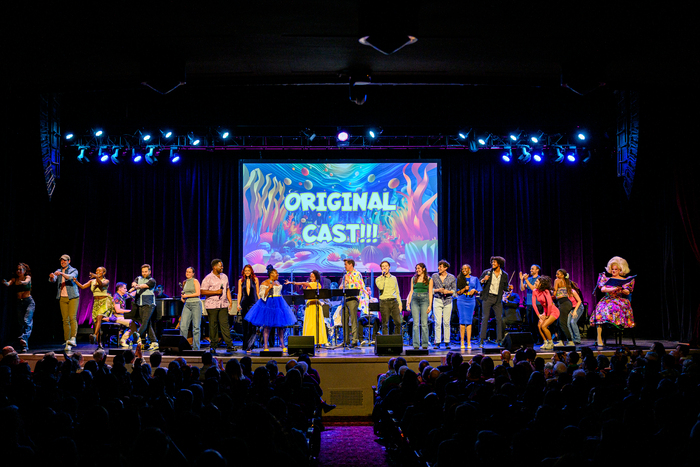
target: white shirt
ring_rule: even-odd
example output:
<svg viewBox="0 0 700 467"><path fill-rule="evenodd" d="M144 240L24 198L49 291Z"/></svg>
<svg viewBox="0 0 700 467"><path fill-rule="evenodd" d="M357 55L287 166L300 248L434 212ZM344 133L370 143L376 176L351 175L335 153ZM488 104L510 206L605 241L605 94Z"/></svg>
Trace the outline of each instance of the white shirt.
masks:
<svg viewBox="0 0 700 467"><path fill-rule="evenodd" d="M497 275L496 273L492 271L491 285L490 286L489 293L492 294L497 295L498 293L500 282L500 278L502 274L501 270Z"/></svg>

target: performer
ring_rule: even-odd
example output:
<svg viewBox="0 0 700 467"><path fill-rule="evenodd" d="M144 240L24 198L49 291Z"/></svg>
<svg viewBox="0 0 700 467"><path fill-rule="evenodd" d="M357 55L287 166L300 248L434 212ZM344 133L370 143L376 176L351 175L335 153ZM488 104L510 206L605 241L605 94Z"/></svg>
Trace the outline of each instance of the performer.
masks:
<svg viewBox="0 0 700 467"><path fill-rule="evenodd" d="M538 317L538 329L542 338L545 343L539 348L542 350L552 350L554 347L552 340L551 333L548 328L553 323L558 319L560 314L559 310L553 303L551 292L551 278L547 276L540 276L535 283L535 290L533 290L533 305Z"/></svg>
<svg viewBox="0 0 700 467"><path fill-rule="evenodd" d="M230 333L230 327L228 319L228 313L232 306L232 301L228 277L223 272L223 264L222 260L217 258L211 261L212 272L205 277L201 284L200 294L206 297L204 305L206 309L209 321L210 352L215 353L219 343L219 331L221 331L222 338L226 344L228 353L237 350L234 346Z"/></svg>
<svg viewBox="0 0 700 467"><path fill-rule="evenodd" d="M254 272L252 266L247 265L242 269L241 277L238 281L238 309L242 317L242 347L245 352L250 352L252 343L255 335L255 327L250 324L245 318L249 310L257 301L259 297L259 281Z"/></svg>
<svg viewBox="0 0 700 467"><path fill-rule="evenodd" d="M428 277L426 267L424 263L418 263L415 268L415 274L411 281L411 289L407 299L407 310L412 312L413 326L412 336L414 349L418 349L420 344L424 350L428 348L429 338L428 315L431 310L432 304L430 298L433 294L433 284Z"/></svg>
<svg viewBox="0 0 700 467"><path fill-rule="evenodd" d="M193 266L186 269L186 279L183 283L183 287L181 293L181 300L184 304L181 316L180 327L180 334L187 340L191 323L192 331L193 336L192 345L193 350L200 350L200 330L202 315L200 296L200 283L195 277L195 270Z"/></svg>
<svg viewBox="0 0 700 467"><path fill-rule="evenodd" d="M580 297L575 289L579 287L574 282L570 280L568 272L562 268L556 271L556 277L554 285L556 304L560 312L559 325L567 339L569 345L580 345L580 335L576 319L572 322L573 319L578 317L578 309L581 303ZM570 316L573 312L574 316ZM576 307L574 310L574 303Z"/></svg>
<svg viewBox="0 0 700 467"><path fill-rule="evenodd" d="M80 283L76 277L75 282L80 289L85 289L89 287L93 295L93 300L92 315L94 332L89 337L90 343L93 344L97 343L98 348L103 348L101 340L101 335L100 331L103 318L107 319L114 314L114 304L111 296L108 291L109 281L105 278L106 270L103 266L97 268L95 273L89 272L90 280L84 284Z"/></svg>
<svg viewBox="0 0 700 467"><path fill-rule="evenodd" d="M519 276L520 278L520 290L526 292L525 301L527 323L530 328L534 328L538 321L532 305L532 292L534 289L534 284L539 276L540 266L536 264L532 264L530 270L530 274L520 272ZM530 330L534 332L534 329Z"/></svg>
<svg viewBox="0 0 700 467"><path fill-rule="evenodd" d="M443 340L444 340L446 349L450 349L451 333L450 323L451 317L453 297L456 291L456 280L455 276L447 272L450 265L445 259L438 261L438 272L433 274L430 281L433 287L432 307L435 318L435 338L434 347L439 349ZM444 326L444 338L441 333Z"/></svg>
<svg viewBox="0 0 700 467"><path fill-rule="evenodd" d="M35 303L31 295L31 272L29 266L25 263L19 263L16 270L13 278L8 281L3 279L4 286L13 286L17 301L16 306L16 314L18 321L20 332L18 339L20 352L25 352L29 350L28 345L28 341L32 331L33 325L33 317L35 309Z"/></svg>
<svg viewBox="0 0 700 467"><path fill-rule="evenodd" d="M79 290L74 281L78 274L78 270L72 267L70 264L71 259L69 255L63 254L60 259L61 268L57 270L49 275L49 281L57 283L57 293L56 297L59 302L62 317L64 338L65 342L65 350L69 350L76 345L76 339L78 326L77 321L77 314L79 302Z"/></svg>
<svg viewBox="0 0 700 467"><path fill-rule="evenodd" d="M461 350L465 350L465 339L464 341L465 329L467 336L467 349L471 351L471 340L473 316L476 302L475 294L482 291L481 284L477 278L471 275L471 268L469 264L464 264L461 268L460 274L458 275L456 283L457 292L457 303L460 325L460 346Z"/></svg>
<svg viewBox="0 0 700 467"><path fill-rule="evenodd" d="M627 261L618 255L610 259L605 269L611 275L610 279L603 272L599 275L597 287L606 295L597 305L590 319L590 326L597 326L597 345L602 347L602 324L609 323L620 328L631 328L635 326L633 313L629 298L634 289L635 278L626 278L630 271Z"/></svg>
<svg viewBox="0 0 700 467"><path fill-rule="evenodd" d="M151 267L148 263L141 266L141 275L135 278L131 285L131 290L136 292L130 315L134 317L140 324L136 337L137 345L142 344L141 338L147 331L151 343L148 349L151 351L158 350L159 346L157 340L151 321L155 307L155 297L154 290L156 285L156 281L151 275Z"/></svg>
<svg viewBox="0 0 700 467"><path fill-rule="evenodd" d="M110 322L115 322L120 325L127 326L127 330L122 335L120 341L121 347L125 348L129 347L128 341L130 336L135 335L137 330L136 323L131 319L127 319L126 315L130 313L130 310L126 308L126 300L133 298L134 291L132 294L127 293L127 285L123 282L118 282L116 285L116 292L113 297L114 309L114 314L110 318Z"/></svg>
<svg viewBox="0 0 700 467"><path fill-rule="evenodd" d="M497 323L497 344L501 344L503 328L502 317L502 297L504 292L508 286L508 274L503 269L505 266L505 258L498 256L492 256L491 261L492 267L482 272L480 279L483 289L486 293L482 295L482 317L480 339L479 347L483 347L486 336L490 312L493 307Z"/></svg>
<svg viewBox="0 0 700 467"><path fill-rule="evenodd" d="M284 353L287 350L284 340L284 335L285 327L290 326L296 323L297 319L293 312L281 295L282 285L278 282L279 274L271 265L268 265L268 279L263 282L260 287L260 298L247 314L245 319L255 326L263 326L264 351L269 351L269 337L271 328L277 328L277 335Z"/></svg>
<svg viewBox="0 0 700 467"><path fill-rule="evenodd" d="M328 343L326 325L323 316L322 305L321 300L307 300L304 313L303 328L302 335L307 336L314 336L315 344L319 344L324 345ZM308 282L295 282L285 281L285 285L291 284L296 285L300 285L305 289L320 290L322 286L320 274L316 269L310 273ZM319 336L316 336L317 328L316 321L319 320L318 329Z"/></svg>
<svg viewBox="0 0 700 467"><path fill-rule="evenodd" d="M394 334L401 334L402 316L401 317L402 304L400 296L400 291L397 278L390 273L390 264L386 261L382 261L380 265L383 274L375 279L375 283L380 292L379 301L383 335L389 335L388 325L390 317L394 323Z"/></svg>
<svg viewBox="0 0 700 467"><path fill-rule="evenodd" d="M344 345L352 347L356 347L359 343L359 337L362 331L358 322L358 312L360 301L366 294L364 281L359 271L355 270L355 262L352 258L344 259L345 273L340 289L358 289L362 292L359 297L346 297L343 309ZM352 341L350 341L350 336L347 331L348 314L351 323Z"/></svg>

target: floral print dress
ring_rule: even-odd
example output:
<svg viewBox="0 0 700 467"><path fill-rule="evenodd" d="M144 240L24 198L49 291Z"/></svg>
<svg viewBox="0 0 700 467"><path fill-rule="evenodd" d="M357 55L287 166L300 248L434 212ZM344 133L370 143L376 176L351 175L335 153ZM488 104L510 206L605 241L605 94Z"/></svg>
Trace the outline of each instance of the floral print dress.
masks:
<svg viewBox="0 0 700 467"><path fill-rule="evenodd" d="M603 299L599 302L590 318L590 325L609 323L624 328L631 328L635 326L633 313L629 298L630 295L626 295L619 291L606 293ZM605 286L609 279L604 273L600 273L597 286L601 288ZM629 290L630 294L634 291L635 278L628 283L622 285L622 289Z"/></svg>

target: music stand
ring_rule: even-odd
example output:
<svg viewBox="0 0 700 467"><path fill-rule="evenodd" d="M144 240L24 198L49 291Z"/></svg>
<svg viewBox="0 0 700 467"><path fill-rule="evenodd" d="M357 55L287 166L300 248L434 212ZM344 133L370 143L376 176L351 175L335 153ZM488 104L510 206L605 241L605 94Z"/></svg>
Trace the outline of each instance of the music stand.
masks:
<svg viewBox="0 0 700 467"><path fill-rule="evenodd" d="M318 288L316 289L305 289L303 292L303 296L306 301L315 300L316 302L315 306L316 310L316 337L315 347L319 348L320 344L320 334L319 313L319 309L323 309L320 305L320 300L325 299L330 299L332 295L331 294L331 289L324 289ZM325 319L325 312L324 317Z"/></svg>
<svg viewBox="0 0 700 467"><path fill-rule="evenodd" d="M348 298L359 297L362 289L331 289L331 297L343 297L343 306L342 310L343 318L342 316L343 324L343 345L333 347L331 350L334 350L340 347L346 347L345 340L346 342L348 334L347 333L349 313L346 317L346 306L345 302Z"/></svg>

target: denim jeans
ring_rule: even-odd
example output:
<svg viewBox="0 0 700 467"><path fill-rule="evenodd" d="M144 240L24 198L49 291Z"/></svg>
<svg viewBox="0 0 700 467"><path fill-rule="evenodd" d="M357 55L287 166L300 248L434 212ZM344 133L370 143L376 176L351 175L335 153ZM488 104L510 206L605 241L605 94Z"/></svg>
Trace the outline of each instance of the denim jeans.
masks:
<svg viewBox="0 0 700 467"><path fill-rule="evenodd" d="M202 309L201 311L202 302L198 299L195 301L188 301L184 304L181 315L180 330L181 334L186 340L188 336L190 325L192 325L193 341L193 350L200 350L200 331L202 315Z"/></svg>
<svg viewBox="0 0 700 467"><path fill-rule="evenodd" d="M437 346L443 341L449 345L451 337L451 333L450 324L452 308L453 307L452 298L449 296L445 298L441 298L435 297L433 300L433 311L435 318L435 340L434 344ZM442 331L444 327L444 340L442 337Z"/></svg>
<svg viewBox="0 0 700 467"><path fill-rule="evenodd" d="M582 305L577 312L576 317L574 319L573 309L568 316L568 320L567 324L573 340L576 343L581 343L581 338L580 333L578 325L578 318L580 318L580 314L583 309Z"/></svg>
<svg viewBox="0 0 700 467"><path fill-rule="evenodd" d="M428 316L427 311L429 300L428 293L413 293L411 303L411 310L413 321L413 345L416 349L420 344L424 347L428 347L429 337Z"/></svg>
<svg viewBox="0 0 700 467"><path fill-rule="evenodd" d="M31 296L26 298L20 299L17 302L17 315L20 331L19 338L27 342L31 334L33 326L33 317L35 309L35 302Z"/></svg>

